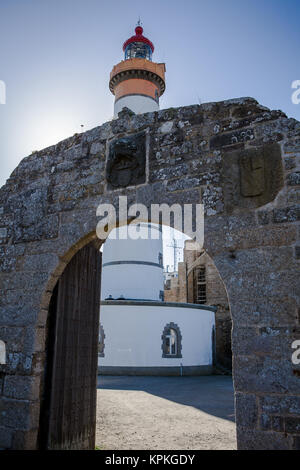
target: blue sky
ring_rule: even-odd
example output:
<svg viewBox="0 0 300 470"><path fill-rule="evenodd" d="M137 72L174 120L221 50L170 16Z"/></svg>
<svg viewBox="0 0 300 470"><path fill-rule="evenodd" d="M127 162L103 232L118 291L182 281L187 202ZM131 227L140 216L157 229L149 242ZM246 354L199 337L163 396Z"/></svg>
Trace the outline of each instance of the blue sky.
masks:
<svg viewBox="0 0 300 470"><path fill-rule="evenodd" d="M166 63L166 91L161 100L161 108L174 107L243 96L253 96L262 104L274 109L282 109L290 117L300 118L300 106L291 102L291 82L300 78L299 61L300 27L300 0L137 0L115 0L111 2L99 0L0 0L0 79L7 83L6 105L0 104L0 186L4 183L20 160L34 150L38 150L80 131L83 123L85 131L111 119L113 112L113 98L108 88L108 79L111 68L123 58L122 44L133 32L138 16L141 16L145 34L155 45L154 61Z"/></svg>

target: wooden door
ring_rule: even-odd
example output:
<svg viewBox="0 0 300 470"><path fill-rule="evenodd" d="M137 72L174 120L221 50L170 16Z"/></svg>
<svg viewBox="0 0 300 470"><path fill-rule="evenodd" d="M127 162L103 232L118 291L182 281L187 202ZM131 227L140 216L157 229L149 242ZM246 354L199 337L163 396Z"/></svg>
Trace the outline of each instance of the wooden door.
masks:
<svg viewBox="0 0 300 470"><path fill-rule="evenodd" d="M44 393L41 412L39 442L42 449L94 449L95 444L96 411L98 343L101 270L101 254L98 246L94 243L90 243L81 249L71 260L62 275L53 292L49 313L46 369L44 385Z"/></svg>

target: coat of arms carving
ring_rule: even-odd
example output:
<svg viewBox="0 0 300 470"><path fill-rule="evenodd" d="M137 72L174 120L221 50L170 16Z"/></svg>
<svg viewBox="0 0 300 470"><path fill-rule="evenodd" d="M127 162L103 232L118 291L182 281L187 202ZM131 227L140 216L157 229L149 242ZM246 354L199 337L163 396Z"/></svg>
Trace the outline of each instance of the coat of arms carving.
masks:
<svg viewBox="0 0 300 470"><path fill-rule="evenodd" d="M112 189L123 188L129 186L141 184L146 181L146 157L145 132L136 134L120 138L115 140L110 143L106 170L106 177L108 184L108 189Z"/></svg>

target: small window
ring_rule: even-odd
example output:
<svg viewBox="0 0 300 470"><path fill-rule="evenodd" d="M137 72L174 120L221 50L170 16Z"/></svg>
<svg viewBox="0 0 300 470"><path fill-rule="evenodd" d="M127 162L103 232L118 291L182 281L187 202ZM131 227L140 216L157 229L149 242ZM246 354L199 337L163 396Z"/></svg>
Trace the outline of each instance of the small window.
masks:
<svg viewBox="0 0 300 470"><path fill-rule="evenodd" d="M206 304L207 300L206 291L206 270L204 266L195 269L194 272L194 303L201 304Z"/></svg>
<svg viewBox="0 0 300 470"><path fill-rule="evenodd" d="M181 358L182 356L181 352L182 348L181 344L182 338L180 330L178 326L172 322L165 326L162 336L162 352L163 350L162 357L165 358Z"/></svg>

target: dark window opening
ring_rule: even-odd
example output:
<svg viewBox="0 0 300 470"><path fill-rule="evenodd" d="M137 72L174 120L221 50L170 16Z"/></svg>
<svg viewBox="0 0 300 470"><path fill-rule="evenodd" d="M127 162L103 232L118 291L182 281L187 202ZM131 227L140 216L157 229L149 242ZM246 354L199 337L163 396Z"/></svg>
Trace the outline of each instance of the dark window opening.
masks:
<svg viewBox="0 0 300 470"><path fill-rule="evenodd" d="M206 304L207 300L206 289L206 270L204 266L195 269L194 272L194 303L201 304Z"/></svg>

